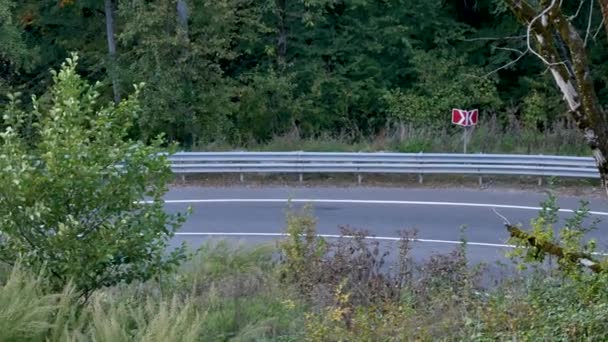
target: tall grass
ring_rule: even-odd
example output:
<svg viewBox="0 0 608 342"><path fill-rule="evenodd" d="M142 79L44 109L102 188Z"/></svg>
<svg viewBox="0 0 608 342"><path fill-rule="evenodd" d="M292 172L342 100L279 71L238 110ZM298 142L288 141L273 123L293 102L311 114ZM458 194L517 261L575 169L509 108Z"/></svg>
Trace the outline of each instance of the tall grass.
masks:
<svg viewBox="0 0 608 342"><path fill-rule="evenodd" d="M5 282L0 289L0 341L43 341L49 330L53 328L53 316L61 310L62 298L71 297L71 289L67 287L64 293L58 294L47 294L44 290L44 282L42 278L31 275L25 271L19 265L14 267Z"/></svg>
<svg viewBox="0 0 608 342"><path fill-rule="evenodd" d="M608 275L583 274L575 280L539 271L511 276L492 288L484 288L478 281L476 269L471 268L466 258L466 247L458 248L452 253L437 255L419 264L412 263L407 234L396 249L398 267L392 268L386 265L388 254L377 243L366 241L364 232L345 229L343 237L332 241L319 240L315 235L314 218L296 215L289 218L288 230L292 235L277 246L253 247L224 242L206 243L192 261L178 272L159 281L116 286L98 291L84 304L69 286L62 293L49 293L43 279L17 265L0 284L0 341L272 341L347 341L522 340L604 340L608 329Z"/></svg>
<svg viewBox="0 0 608 342"><path fill-rule="evenodd" d="M104 341L108 342L135 341L223 341L286 340L290 336L297 336L303 324L298 324L299 310L284 304L285 297L276 276L272 253L277 251L270 246L243 248L223 242L205 244L194 259L175 274L166 276L163 280L144 283L124 284L98 291L84 304L70 286L61 293L49 293L42 278L33 275L16 266L0 285L0 341Z"/></svg>
<svg viewBox="0 0 608 342"><path fill-rule="evenodd" d="M198 148L202 150L217 151L240 150L261 151L301 151L324 152L363 152L386 151L416 153L420 152L433 153L461 153L463 149L463 138L461 129L454 128L446 129L410 128L406 127L398 131L388 131L380 134L375 137L354 139L347 136L335 136L327 135L314 138L298 138L291 134L283 136L278 136L265 143L255 143L244 146L217 145L213 144ZM514 127L506 129L497 124L494 118L476 127L471 133L467 151L472 153L541 154L570 155L589 155L588 149L581 134L574 128L565 128L561 126L556 126L543 131L525 128Z"/></svg>
<svg viewBox="0 0 608 342"><path fill-rule="evenodd" d="M127 299L119 300L111 297L107 298L97 297L85 308L83 313L88 318L85 326L71 331L67 339L71 340L114 341L118 342L127 341L150 341L154 342L169 341L196 341L200 339L201 317L188 297L181 298L177 295L165 299L150 297L136 301Z"/></svg>

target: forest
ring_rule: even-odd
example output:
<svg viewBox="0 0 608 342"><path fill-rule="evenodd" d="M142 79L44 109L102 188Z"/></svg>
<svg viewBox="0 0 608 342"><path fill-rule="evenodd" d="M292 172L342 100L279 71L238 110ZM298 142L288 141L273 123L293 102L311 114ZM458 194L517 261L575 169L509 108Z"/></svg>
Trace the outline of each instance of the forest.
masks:
<svg viewBox="0 0 608 342"><path fill-rule="evenodd" d="M145 83L140 95L142 112L129 135L147 141L161 133L186 149L253 147L276 141L288 142L311 140L334 140L354 146L366 141L393 140L410 143L401 150L448 150L454 147L452 136L460 138L460 130L450 123L450 108L480 108L478 153L492 140L510 140L512 145L525 144L520 152L588 153L547 66L528 49L527 28L518 21L504 0L157 0L0 0L0 94L18 93L26 105L33 95L44 104L52 80L51 69L56 69L73 52L80 54L79 73L89 81L101 83L103 101L117 101L133 92L133 84ZM560 9L582 33L600 106L608 105L608 42L600 8L594 1L564 1ZM514 146L500 146L497 152L510 152ZM2 96L0 106L10 101ZM442 145L435 141L446 136ZM573 150L578 143L584 148Z"/></svg>

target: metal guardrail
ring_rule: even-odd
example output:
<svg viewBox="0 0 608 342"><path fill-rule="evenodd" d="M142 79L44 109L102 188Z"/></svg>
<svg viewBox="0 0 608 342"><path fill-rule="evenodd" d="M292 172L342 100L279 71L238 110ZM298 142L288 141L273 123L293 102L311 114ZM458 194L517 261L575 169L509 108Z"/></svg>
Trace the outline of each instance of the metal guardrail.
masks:
<svg viewBox="0 0 608 342"><path fill-rule="evenodd" d="M600 178L594 160L590 157L580 157L533 155L473 154L404 153L349 153L289 152L180 152L169 157L173 172L177 174L224 173L238 173L242 175L249 173L293 173L300 174L300 179L304 173L349 173L358 174L375 173L379 174L388 173L416 174L420 175L429 174L501 175L591 178Z"/></svg>

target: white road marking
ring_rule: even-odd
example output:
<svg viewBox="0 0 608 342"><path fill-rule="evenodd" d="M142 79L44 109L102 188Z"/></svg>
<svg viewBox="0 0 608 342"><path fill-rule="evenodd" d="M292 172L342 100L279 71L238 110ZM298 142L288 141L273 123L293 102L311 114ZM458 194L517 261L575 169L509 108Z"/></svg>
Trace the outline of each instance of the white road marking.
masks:
<svg viewBox="0 0 608 342"><path fill-rule="evenodd" d="M239 232L235 233L223 232L176 232L175 236L242 236L265 237L286 237L290 234L282 233L251 233ZM461 241L442 240L426 239L420 239L416 238L408 240L415 242L437 243L448 244L454 244L459 245L464 243ZM466 241L467 245L491 247L510 248L515 248L515 245L489 243L471 242ZM402 239L398 237L370 236L366 236L365 238L370 240L391 241L399 241ZM317 234L318 237L329 238L338 238L342 237L349 238L353 238L353 236L332 234Z"/></svg>
<svg viewBox="0 0 608 342"><path fill-rule="evenodd" d="M233 236L240 237L286 237L290 234L282 233L257 233L235 232L176 232L175 236L212 236L229 237ZM501 244L464 241L445 240L427 239L409 238L408 241L416 242L446 244L460 245L465 244L471 246L506 248L515 248L518 246L507 244ZM364 239L386 241L399 241L403 238L397 237L371 236L366 236ZM318 237L329 238L353 238L354 236L331 234L317 234ZM591 255L608 256L608 253L593 252Z"/></svg>
<svg viewBox="0 0 608 342"><path fill-rule="evenodd" d="M455 202L417 201L377 200L326 199L279 199L275 198L267 199L225 199L195 199L173 200L165 200L164 202L168 204L213 203L314 203L355 204L398 205L415 205L488 208L516 209L521 210L530 210L537 211L543 209L540 207L498 204ZM237 233L217 232L176 232L175 236L231 236L284 237L288 235L284 233L251 233L241 232ZM515 248L515 245L477 242L467 241L466 244L472 246L507 248ZM409 239L415 242L449 244L456 245L463 244L463 241L427 239ZM396 237L368 236L367 239L386 241L398 241L402 238ZM594 211L590 211L589 214L600 216L608 216L608 212ZM319 237L330 238L337 238L341 237L340 235L326 234L318 234ZM577 210L561 208L557 211L567 213L575 213ZM608 254L602 253L592 253L596 255L608 256ZM151 203L151 201L145 201L141 203Z"/></svg>
<svg viewBox="0 0 608 342"><path fill-rule="evenodd" d="M418 201L379 200L362 200L340 199L281 199L273 198L271 199L195 199L173 200L165 200L166 204L193 203L290 203L323 203L346 204L366 204L389 205L415 205L438 206L467 207L496 208L508 209L529 210L537 211L543 209L539 207L501 204L454 202ZM608 216L608 212L594 211L590 211L589 214L600 216ZM575 213L577 210L560 208L558 212L571 213ZM143 203L150 203L150 201L146 201Z"/></svg>

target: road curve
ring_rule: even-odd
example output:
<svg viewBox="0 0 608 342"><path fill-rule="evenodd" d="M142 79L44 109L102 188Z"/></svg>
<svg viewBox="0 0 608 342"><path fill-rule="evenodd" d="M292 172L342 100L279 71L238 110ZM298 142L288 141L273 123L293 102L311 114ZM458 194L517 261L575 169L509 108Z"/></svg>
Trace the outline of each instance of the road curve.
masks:
<svg viewBox="0 0 608 342"><path fill-rule="evenodd" d="M192 187L175 187L165 197L167 210L172 212L185 210L189 205L194 210L174 242L188 241L193 247L210 238L228 238L251 242L259 242L274 239L284 230L287 201L291 199L295 208L310 202L317 220L319 233L331 235L339 233L339 227L345 225L366 230L388 243L398 236L399 231L405 229L416 229L420 240L415 247L416 255L422 257L435 253L450 252L459 240L462 226L466 226L466 240L470 242L469 256L473 262L502 260L505 252L508 235L497 212L513 223L527 223L537 215L539 203L547 197L541 193L500 190L373 188L366 187L348 188L296 188L282 187L260 188L235 187L219 188ZM578 209L580 200L587 200L595 218L602 220L591 236L597 239L600 250L608 250L608 201L598 198L586 198L565 196L558 199L558 205L562 209L559 215L563 220L573 215L572 211Z"/></svg>

